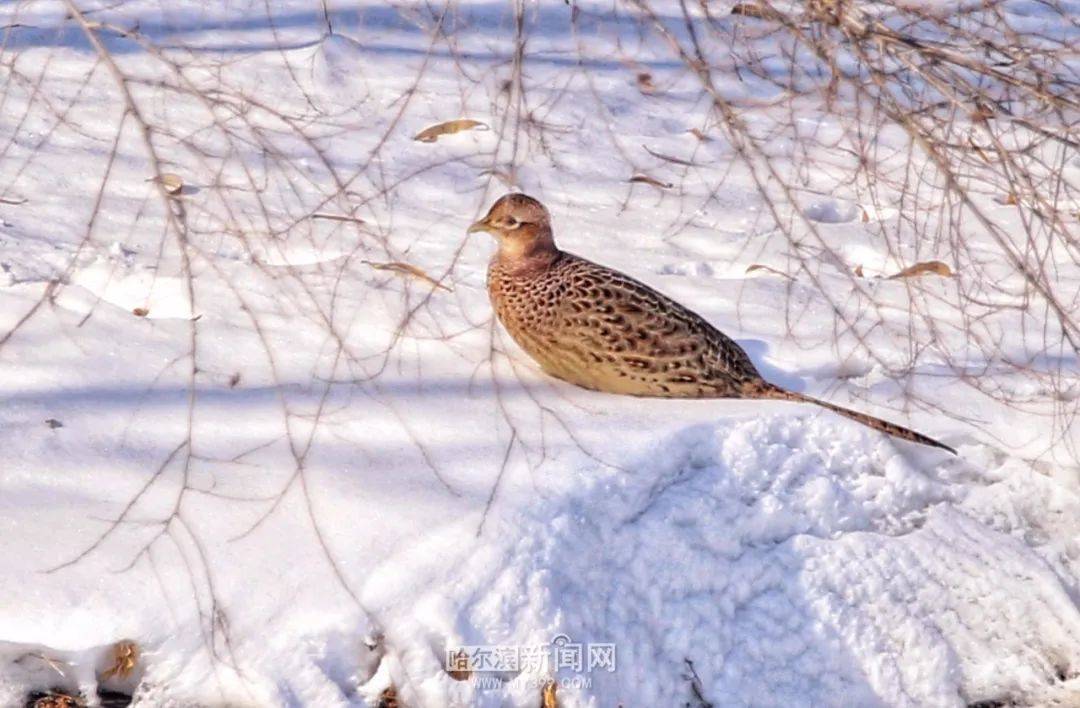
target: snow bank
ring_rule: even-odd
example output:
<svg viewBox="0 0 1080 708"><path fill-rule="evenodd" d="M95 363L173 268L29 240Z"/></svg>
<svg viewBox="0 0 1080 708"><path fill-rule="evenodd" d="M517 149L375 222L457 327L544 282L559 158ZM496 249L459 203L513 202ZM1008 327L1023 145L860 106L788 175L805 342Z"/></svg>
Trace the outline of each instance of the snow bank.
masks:
<svg viewBox="0 0 1080 708"><path fill-rule="evenodd" d="M1075 659L1080 648L1080 617L1073 598L1077 547L1059 548L1017 505L1044 504L1036 518L1050 511L1076 534L1080 498L1016 467L985 474L965 461L922 458L924 473L891 445L828 418L769 417L685 429L622 469L599 471L586 489L527 508L486 528L499 552L470 553L454 571L431 576L431 591L406 603L377 589L365 597L390 616L422 617L403 635L387 634L409 659L409 673L436 675L446 647L482 644L533 646L559 636L616 644L618 671L590 671L591 691L566 691L567 705L589 705L588 695L601 697L597 704L652 705L693 704L692 671L709 699L727 705L951 705L1007 699L1036 702L1076 700ZM417 703L497 705L504 701L442 676L437 681L413 683ZM536 693L522 690L513 705L534 705ZM436 608L456 608L450 625ZM573 673L563 671L566 686L573 687ZM508 685L536 686L519 677Z"/></svg>

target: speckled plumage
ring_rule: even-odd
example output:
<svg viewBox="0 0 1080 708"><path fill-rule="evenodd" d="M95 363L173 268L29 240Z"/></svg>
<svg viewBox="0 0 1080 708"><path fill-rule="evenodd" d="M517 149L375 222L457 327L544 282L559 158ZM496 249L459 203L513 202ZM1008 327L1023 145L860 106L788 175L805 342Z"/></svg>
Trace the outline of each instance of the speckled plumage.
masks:
<svg viewBox="0 0 1080 708"><path fill-rule="evenodd" d="M625 395L677 398L760 398L814 403L880 431L914 442L952 450L931 438L877 418L786 390L764 380L740 346L697 314L628 275L556 248L547 211L538 201L521 194L508 194L494 204L486 217L469 229L490 231L499 239L499 249L488 270L488 289L496 315L511 336L548 374L589 389Z"/></svg>
<svg viewBox="0 0 1080 708"><path fill-rule="evenodd" d="M628 395L675 397L740 397L744 384L761 378L742 348L695 313L628 276L569 253L559 252L547 267L535 272L517 272L495 257L488 270L489 293L498 318L517 343L550 374L587 388Z"/></svg>

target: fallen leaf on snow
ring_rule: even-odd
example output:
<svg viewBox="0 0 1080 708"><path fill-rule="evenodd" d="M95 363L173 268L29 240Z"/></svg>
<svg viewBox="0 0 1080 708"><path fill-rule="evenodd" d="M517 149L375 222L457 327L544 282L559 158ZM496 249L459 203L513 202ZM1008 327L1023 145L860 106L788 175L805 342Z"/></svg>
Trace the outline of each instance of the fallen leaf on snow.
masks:
<svg viewBox="0 0 1080 708"><path fill-rule="evenodd" d="M629 182L634 183L643 183L664 189L669 189L673 187L673 184L668 182L663 182L655 178L642 174L636 174L630 177Z"/></svg>
<svg viewBox="0 0 1080 708"><path fill-rule="evenodd" d="M651 94L656 91L656 87L653 82L652 75L647 72L639 72L636 78L638 87L641 92L647 94Z"/></svg>
<svg viewBox="0 0 1080 708"><path fill-rule="evenodd" d="M165 192L170 195L176 195L181 193L184 184L182 178L178 175L174 173L160 173L160 174L147 180L153 182L160 184Z"/></svg>
<svg viewBox="0 0 1080 708"><path fill-rule="evenodd" d="M414 265L399 261L389 262L376 262L365 260L362 262L377 270L384 270L418 278L428 283L437 288L452 292L451 288L441 283L433 278L421 269Z"/></svg>
<svg viewBox="0 0 1080 708"><path fill-rule="evenodd" d="M542 708L558 708L558 704L556 694L557 685L555 681L550 680L543 686L542 693Z"/></svg>
<svg viewBox="0 0 1080 708"><path fill-rule="evenodd" d="M107 679L116 676L120 678L126 678L131 674L138 662L139 656L138 645L132 640L123 640L112 646L112 664L103 674L103 678Z"/></svg>
<svg viewBox="0 0 1080 708"><path fill-rule="evenodd" d="M760 19L767 19L775 16L776 12L770 8L755 3L747 2L742 2L733 6L730 12L731 15L750 17Z"/></svg>
<svg viewBox="0 0 1080 708"><path fill-rule="evenodd" d="M915 277L927 274L933 274L945 277L951 277L954 275L948 265L940 261L934 261L920 262L908 267L893 275L886 279L898 279Z"/></svg>
<svg viewBox="0 0 1080 708"><path fill-rule="evenodd" d="M400 703L394 686L390 686L383 690L378 699L377 708L404 708L404 706Z"/></svg>
<svg viewBox="0 0 1080 708"><path fill-rule="evenodd" d="M746 274L759 270L769 272L787 278L792 278L788 274L781 271L770 266L762 264L751 264L745 271Z"/></svg>
<svg viewBox="0 0 1080 708"><path fill-rule="evenodd" d="M345 222L349 222L361 224L365 223L361 218L344 215L341 215L329 213L319 213L315 213L311 215L311 219L320 219Z"/></svg>
<svg viewBox="0 0 1080 708"><path fill-rule="evenodd" d="M450 664L456 668L447 668L447 674L456 681L467 681L472 675L472 671L468 669L470 661L466 651L462 649L453 654Z"/></svg>
<svg viewBox="0 0 1080 708"><path fill-rule="evenodd" d="M415 136L414 140L427 143L434 142L441 136L457 133L465 130L476 129L488 129L487 125L479 121L468 119L457 119L428 127Z"/></svg>
<svg viewBox="0 0 1080 708"><path fill-rule="evenodd" d="M27 705L31 708L84 708L87 704L81 697L70 695L66 693L58 691L50 691L47 695L32 696L31 701Z"/></svg>
<svg viewBox="0 0 1080 708"><path fill-rule="evenodd" d="M647 145L642 145L644 150L654 157L669 162L686 166L696 166L699 164L692 161L652 150Z"/></svg>

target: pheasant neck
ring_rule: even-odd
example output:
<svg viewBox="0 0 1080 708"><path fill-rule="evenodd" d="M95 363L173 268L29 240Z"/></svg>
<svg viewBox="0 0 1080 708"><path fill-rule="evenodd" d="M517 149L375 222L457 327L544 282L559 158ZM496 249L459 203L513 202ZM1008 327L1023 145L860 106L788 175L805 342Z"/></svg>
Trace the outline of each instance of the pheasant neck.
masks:
<svg viewBox="0 0 1080 708"><path fill-rule="evenodd" d="M555 244L550 230L536 232L531 238L505 238L500 241L499 249L495 257L501 267L509 272L519 275L525 275L546 270L554 261L560 253Z"/></svg>

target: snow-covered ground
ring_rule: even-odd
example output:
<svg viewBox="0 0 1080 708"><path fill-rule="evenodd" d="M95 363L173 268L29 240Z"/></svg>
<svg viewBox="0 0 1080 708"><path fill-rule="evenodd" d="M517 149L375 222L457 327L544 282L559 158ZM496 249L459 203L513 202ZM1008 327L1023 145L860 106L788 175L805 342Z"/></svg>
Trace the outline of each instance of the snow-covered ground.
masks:
<svg viewBox="0 0 1080 708"><path fill-rule="evenodd" d="M14 2L3 7L0 196L0 706L17 705L34 689L137 688L138 705L369 706L392 684L404 706L536 706L550 676L561 706L1080 704L1080 433L1072 422L1080 390L1077 356L1043 305L970 307L985 284L1021 289L988 236L972 226L963 252L930 222L885 241L912 202L846 188L844 160L823 152L821 171L797 176L805 189L774 212L732 144L713 124L698 79L639 15L610 3L145 2ZM826 412L784 403L639 400L592 393L546 378L494 323L483 282L493 243L464 229L511 185L547 203L562 247L622 269L686 303L739 341L770 380L906 424L959 448L959 457L890 439ZM549 666L451 677L445 655L459 647L544 647L582 644L583 668ZM771 148L782 169L807 132L826 143L844 119L809 108ZM724 97L760 106L761 124L785 122L767 83L748 77L719 86ZM132 676L102 678L118 640L141 647ZM1064 303L1077 304L1080 268L1064 260L1050 269ZM423 142L412 138L426 127L465 116L485 125ZM886 279L906 266L942 259L956 276ZM1018 207L986 200L997 223L1019 230ZM679 2L663 3L660 25L684 38ZM1041 16L1034 2L1009 3L1030 30ZM614 647L614 660L589 668L589 648ZM180 175L181 193L167 196L154 178ZM805 235L801 243L777 225L795 214ZM1060 168L1080 180L1080 157L1071 152Z"/></svg>

